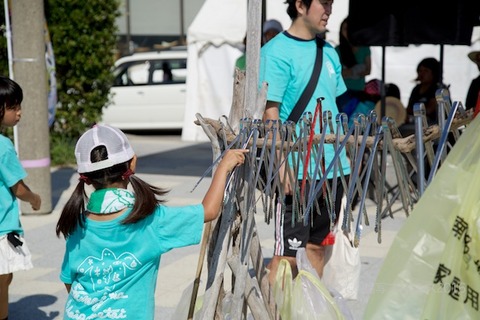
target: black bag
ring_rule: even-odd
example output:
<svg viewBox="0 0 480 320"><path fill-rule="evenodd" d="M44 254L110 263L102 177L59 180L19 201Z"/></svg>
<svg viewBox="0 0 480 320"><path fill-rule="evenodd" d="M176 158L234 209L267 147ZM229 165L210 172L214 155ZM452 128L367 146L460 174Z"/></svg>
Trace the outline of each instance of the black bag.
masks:
<svg viewBox="0 0 480 320"><path fill-rule="evenodd" d="M292 121L297 123L304 111L313 94L318 82L321 71L323 58L323 52L324 40L317 35L316 40L317 46L317 50L315 63L310 80L301 95L295 106L286 121ZM257 148L256 157L257 165L260 165L259 175L256 187L261 191L265 191L267 183L271 184L273 189L273 185L274 177L267 177L269 168L265 166L266 161L268 166L273 159L265 158L265 151L263 157L263 161L261 155L263 147ZM265 138L264 136L260 136L261 138Z"/></svg>

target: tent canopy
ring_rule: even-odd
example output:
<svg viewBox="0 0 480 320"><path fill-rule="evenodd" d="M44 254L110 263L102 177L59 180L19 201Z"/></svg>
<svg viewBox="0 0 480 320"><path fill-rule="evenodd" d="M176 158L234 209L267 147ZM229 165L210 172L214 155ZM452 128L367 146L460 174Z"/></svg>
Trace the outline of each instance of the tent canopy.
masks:
<svg viewBox="0 0 480 320"><path fill-rule="evenodd" d="M367 7L362 1L350 0L349 9L349 40L356 45L379 46L404 46L412 44L470 45L473 27L480 24L480 1L464 0L451 1L443 0L419 0L407 3L400 1L371 0Z"/></svg>
<svg viewBox="0 0 480 320"><path fill-rule="evenodd" d="M348 27L349 39L353 44L363 46L382 46L383 50L381 54L381 74L379 78L386 82L385 75L386 66L397 68L394 77L398 79L407 69L406 67L414 60L415 66L422 58L433 56L440 61L442 68L442 82L453 85L450 91L454 101L463 101L470 81L470 76L473 66L467 61L466 56L470 48L453 46L470 46L472 42L472 36L475 26L480 24L480 2L468 0L447 1L443 0L418 0L407 4L401 1L393 1L371 0L367 7L361 1L349 0L349 23ZM397 50L400 54L390 59L393 63L387 61L389 57L385 52L385 46L408 46L414 45L416 46ZM409 92L401 89L403 100L407 101ZM440 45L440 50L432 51L432 45ZM382 114L384 114L384 99L382 95ZM415 73L411 73L411 79L414 78ZM447 77L444 77L444 71L447 71ZM444 55L449 63L444 62ZM450 64L451 57L455 60ZM444 48L445 44L450 47ZM373 6L375 10L371 10Z"/></svg>
<svg viewBox="0 0 480 320"><path fill-rule="evenodd" d="M210 45L219 46L226 43L235 46L242 42L245 34L247 19L246 21L247 7L244 1L207 0L204 4L188 29L187 38L189 44L202 43ZM216 12L216 14L211 13Z"/></svg>

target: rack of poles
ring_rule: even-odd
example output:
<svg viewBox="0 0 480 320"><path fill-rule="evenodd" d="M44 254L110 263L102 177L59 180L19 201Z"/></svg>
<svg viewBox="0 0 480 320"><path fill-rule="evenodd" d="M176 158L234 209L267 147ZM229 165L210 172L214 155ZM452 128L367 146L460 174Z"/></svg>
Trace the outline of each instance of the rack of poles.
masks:
<svg viewBox="0 0 480 320"><path fill-rule="evenodd" d="M283 199L283 186L280 172L295 185L303 164L313 168L313 175L306 175L307 185L296 189L293 195L295 222L305 223L318 204L314 199L318 192L325 192L332 221L335 221L335 186L341 183L346 191L347 203L341 229L349 231L354 227L355 233L354 246L361 245L362 228L370 226L365 204L369 195L376 204L374 227L378 235L377 240L381 244L381 220L388 216L393 217L392 205L398 201L407 216L430 183L447 155L455 140L461 136L461 130L473 119L473 112L466 112L459 102L451 104L447 92L439 91L436 96L441 117L438 125L426 126L425 111L423 104L415 105L415 134L403 138L395 122L390 118L379 119L373 110L368 116L361 115L356 118L352 127L348 127L346 115L341 113L333 120L329 112L324 112L320 118L323 129L320 134L312 134L315 116L306 112L300 120L297 131L294 123L245 118L241 118L233 125L225 115L217 120L207 119L198 114L196 123L202 127L212 143L213 163L203 176L214 170L224 152L231 148L250 149L245 164L231 173L225 192L225 199L220 218L206 228L196 281L197 285L206 255L208 274L201 315L205 319L212 319L216 315L223 315L227 312L234 318L240 318L247 313L253 314L255 318L274 319L277 315L275 303L268 280L255 223L254 214L263 213L265 224L271 222L276 201ZM344 149L351 163L351 174L347 179L338 160ZM323 166L326 145L333 144L334 154L333 160L328 167ZM387 165L389 161L394 164L394 181L387 179ZM232 280L225 279L225 270L227 266L232 270ZM198 292L198 284L192 295L192 309ZM355 195L360 200L354 210L352 205ZM429 175L425 175L425 161L430 165ZM228 310L224 308L226 300L230 302ZM331 180L326 179L329 173L334 173Z"/></svg>

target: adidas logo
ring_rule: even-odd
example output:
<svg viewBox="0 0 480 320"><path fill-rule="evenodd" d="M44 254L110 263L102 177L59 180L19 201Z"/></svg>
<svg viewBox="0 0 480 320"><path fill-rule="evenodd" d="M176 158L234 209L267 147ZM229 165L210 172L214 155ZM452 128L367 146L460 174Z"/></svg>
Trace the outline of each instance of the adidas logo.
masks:
<svg viewBox="0 0 480 320"><path fill-rule="evenodd" d="M289 247L289 249L294 250L298 250L302 243L303 242L296 239L298 238L294 238L292 239L288 239Z"/></svg>

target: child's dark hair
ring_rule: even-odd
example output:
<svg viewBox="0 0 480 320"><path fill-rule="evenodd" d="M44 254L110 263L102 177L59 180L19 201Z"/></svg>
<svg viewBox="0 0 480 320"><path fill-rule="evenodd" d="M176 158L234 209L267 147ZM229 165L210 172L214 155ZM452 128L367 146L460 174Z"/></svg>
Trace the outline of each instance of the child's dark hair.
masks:
<svg viewBox="0 0 480 320"><path fill-rule="evenodd" d="M56 227L56 233L58 237L62 233L66 238L74 232L77 227L83 227L86 219L86 203L89 201L85 191L85 183L90 184L97 190L105 188L113 183L128 179L135 194L135 201L131 212L122 222L122 224L128 224L137 222L152 214L158 204L166 201L156 197L164 195L170 191L168 190L151 185L141 179L130 173L130 161L115 165L108 168L81 174L80 180L75 190L63 209ZM92 150L91 155L92 164L107 158L107 152L105 146L100 146Z"/></svg>
<svg viewBox="0 0 480 320"><path fill-rule="evenodd" d="M387 83L385 86L385 95L388 96L394 97L400 99L401 99L401 95L399 87L396 84L392 83Z"/></svg>
<svg viewBox="0 0 480 320"><path fill-rule="evenodd" d="M287 13L291 19L292 21L296 19L298 15L298 12L296 8L296 0L286 0L285 2L287 5ZM306 6L307 10L310 8L312 1L313 0L302 0L303 4Z"/></svg>
<svg viewBox="0 0 480 320"><path fill-rule="evenodd" d="M9 78L4 76L0 76L0 120L3 119L6 109L13 109L17 106L20 105L23 100L23 92L20 86L14 81Z"/></svg>

